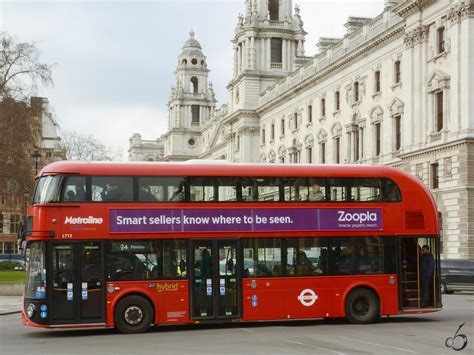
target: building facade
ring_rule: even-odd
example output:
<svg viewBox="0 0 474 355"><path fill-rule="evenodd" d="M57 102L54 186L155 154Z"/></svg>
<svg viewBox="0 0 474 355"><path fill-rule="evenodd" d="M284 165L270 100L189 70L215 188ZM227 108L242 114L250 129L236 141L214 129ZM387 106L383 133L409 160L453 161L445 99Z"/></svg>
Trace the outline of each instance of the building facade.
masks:
<svg viewBox="0 0 474 355"><path fill-rule="evenodd" d="M304 29L298 7L293 8L292 0L247 0L245 16L239 17L234 38L234 74L227 87L229 101L191 131L197 146L178 153L165 148L162 160L179 160L183 158L224 159L234 162L299 163L335 164L352 163L391 165L415 175L430 188L438 204L443 228L442 255L451 258L474 258L474 163L471 157L474 153L474 65L474 0L413 0L385 1L385 10L375 18L349 18L345 25L347 31L343 38L319 38L319 53L313 57L304 56ZM130 156L135 160L145 160L134 153L141 144L135 140L136 146L131 145ZM161 139L165 147L173 145L169 137L173 125ZM183 127L185 133L192 130L187 127Z"/></svg>
<svg viewBox="0 0 474 355"><path fill-rule="evenodd" d="M37 97L31 97L29 105L22 103L18 104L27 106L31 114L30 120L35 136L35 142L31 142L31 175L34 176L38 170L48 163L66 158L58 132L59 127L49 109L49 104L47 98ZM26 213L26 209L32 198L32 191L22 191L10 190L7 188L0 191L0 253L18 253L18 231L20 224Z"/></svg>

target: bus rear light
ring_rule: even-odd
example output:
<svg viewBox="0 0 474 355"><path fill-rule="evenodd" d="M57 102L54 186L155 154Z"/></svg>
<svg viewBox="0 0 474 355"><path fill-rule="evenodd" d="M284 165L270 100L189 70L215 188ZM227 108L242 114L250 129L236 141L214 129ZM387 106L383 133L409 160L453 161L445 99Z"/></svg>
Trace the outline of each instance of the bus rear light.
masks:
<svg viewBox="0 0 474 355"><path fill-rule="evenodd" d="M424 213L421 211L405 211L405 228L408 229L424 229L425 227Z"/></svg>

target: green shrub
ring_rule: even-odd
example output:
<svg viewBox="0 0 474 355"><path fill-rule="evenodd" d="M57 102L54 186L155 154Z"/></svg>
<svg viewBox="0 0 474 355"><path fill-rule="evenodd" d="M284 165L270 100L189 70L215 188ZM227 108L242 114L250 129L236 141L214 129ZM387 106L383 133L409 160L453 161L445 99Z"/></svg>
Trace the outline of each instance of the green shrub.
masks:
<svg viewBox="0 0 474 355"><path fill-rule="evenodd" d="M12 271L16 269L14 268L20 266L20 264L16 262L12 261L2 261L4 262L0 262L0 271Z"/></svg>

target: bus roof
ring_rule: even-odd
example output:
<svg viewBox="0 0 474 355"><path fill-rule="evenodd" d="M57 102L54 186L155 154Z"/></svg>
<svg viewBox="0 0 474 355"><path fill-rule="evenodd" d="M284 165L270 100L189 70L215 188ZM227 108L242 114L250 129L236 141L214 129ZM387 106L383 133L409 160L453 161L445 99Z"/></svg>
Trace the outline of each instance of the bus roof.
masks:
<svg viewBox="0 0 474 355"><path fill-rule="evenodd" d="M94 162L72 161L59 161L47 165L38 173L38 177L45 175L66 174L95 175L153 176L157 175L166 176L179 176L183 175L190 176L276 176L328 176L373 177L383 177L410 176L401 170L387 166L351 165L347 164L341 165L334 165L326 164L322 165L310 164L239 164L220 161L212 162L208 161L196 163L196 161L190 162Z"/></svg>

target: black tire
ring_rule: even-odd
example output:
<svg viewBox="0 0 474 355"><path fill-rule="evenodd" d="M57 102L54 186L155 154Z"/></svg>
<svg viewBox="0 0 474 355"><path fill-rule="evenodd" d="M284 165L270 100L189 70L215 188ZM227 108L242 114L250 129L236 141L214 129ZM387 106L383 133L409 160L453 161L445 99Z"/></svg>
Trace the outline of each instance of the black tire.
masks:
<svg viewBox="0 0 474 355"><path fill-rule="evenodd" d="M380 312L380 303L378 297L371 291L367 289L363 288L357 288L350 293L346 300L345 308L346 310L346 318L350 323L357 324L367 324L374 323L379 316Z"/></svg>
<svg viewBox="0 0 474 355"><path fill-rule="evenodd" d="M153 321L154 317L153 308L147 300L141 296L131 295L120 300L115 308L114 313L115 326L120 332L129 334L134 333L142 333L147 331Z"/></svg>

